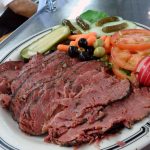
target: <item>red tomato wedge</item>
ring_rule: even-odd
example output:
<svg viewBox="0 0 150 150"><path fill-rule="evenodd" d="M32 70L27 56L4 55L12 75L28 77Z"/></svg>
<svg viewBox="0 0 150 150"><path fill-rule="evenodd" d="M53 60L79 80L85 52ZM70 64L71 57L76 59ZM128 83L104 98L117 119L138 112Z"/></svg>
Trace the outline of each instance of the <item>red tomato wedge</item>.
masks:
<svg viewBox="0 0 150 150"><path fill-rule="evenodd" d="M124 50L129 50L133 52L146 50L149 49L150 49L150 30L140 29L129 29L127 30L123 30L118 32L113 35L111 39L111 43L112 45Z"/></svg>
<svg viewBox="0 0 150 150"><path fill-rule="evenodd" d="M137 53L133 54L129 51L127 50L122 50L116 47L113 47L111 50L111 55L112 59L114 62L116 64L121 68L132 71L134 71L136 67L139 62L144 56L141 55Z"/></svg>

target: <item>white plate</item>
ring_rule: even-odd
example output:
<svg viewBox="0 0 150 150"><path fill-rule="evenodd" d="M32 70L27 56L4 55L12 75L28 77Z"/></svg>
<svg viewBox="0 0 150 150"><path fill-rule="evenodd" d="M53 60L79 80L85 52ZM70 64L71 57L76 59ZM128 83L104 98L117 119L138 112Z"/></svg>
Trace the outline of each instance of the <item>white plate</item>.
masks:
<svg viewBox="0 0 150 150"><path fill-rule="evenodd" d="M0 107L0 149L5 150L57 150L70 150L74 148L71 148L61 147L57 145L45 143L43 140L43 137L39 137L29 136L25 134L19 129L17 124L12 118L10 114L5 110ZM83 146L78 149L82 150L99 150L97 149L106 150L117 150L121 149L126 150L130 150L141 149L146 146L150 144L150 116L145 119L134 125L132 129L123 129L121 132L114 136L106 139L100 142L100 144L95 144ZM20 51L23 47L25 47L42 36L46 34L52 30L48 29L33 36L29 38L21 43L16 47L10 50L6 51L0 51L0 63L2 63L9 60L18 60ZM117 144L118 141L122 141L126 144L122 147L120 147ZM144 25L138 24L141 27L145 28L150 29Z"/></svg>

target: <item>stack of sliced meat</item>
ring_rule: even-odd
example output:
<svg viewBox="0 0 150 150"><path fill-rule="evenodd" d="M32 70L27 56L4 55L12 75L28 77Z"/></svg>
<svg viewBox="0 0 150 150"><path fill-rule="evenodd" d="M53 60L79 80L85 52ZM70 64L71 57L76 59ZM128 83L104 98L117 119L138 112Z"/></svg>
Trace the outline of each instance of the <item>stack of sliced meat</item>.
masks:
<svg viewBox="0 0 150 150"><path fill-rule="evenodd" d="M11 93L11 84L14 79L16 79L17 75L18 75L21 68L23 67L24 63L21 61L11 61L7 62L3 64L0 65L0 102L2 106L2 107L7 108L9 105L10 100L10 96L9 96Z"/></svg>
<svg viewBox="0 0 150 150"><path fill-rule="evenodd" d="M20 130L32 135L41 135L47 133L49 134L45 137L45 141L67 146L79 145L85 143L92 142L99 137L100 137L116 125L122 125L129 127L135 122L140 120L147 116L150 112L150 93L148 88L133 89L128 80L119 80L107 73L107 69L103 67L102 63L95 61L80 62L71 58L64 53L59 52L55 52L46 56L38 55L34 57L25 65L21 62L6 62L0 66L0 71L5 65L7 69L4 69L4 73L1 71L0 78L5 79L0 81L0 85L3 85L4 89L0 87L1 95L0 95L2 106L7 108L11 111L13 118L18 122ZM10 72L15 75L10 79ZM9 65L16 66L14 69Z"/></svg>

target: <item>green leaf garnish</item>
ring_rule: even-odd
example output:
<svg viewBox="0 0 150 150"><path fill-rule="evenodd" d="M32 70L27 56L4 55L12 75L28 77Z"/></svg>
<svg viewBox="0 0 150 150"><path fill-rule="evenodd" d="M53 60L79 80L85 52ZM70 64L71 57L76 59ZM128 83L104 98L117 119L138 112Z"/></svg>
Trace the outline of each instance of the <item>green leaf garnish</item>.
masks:
<svg viewBox="0 0 150 150"><path fill-rule="evenodd" d="M107 13L93 10L87 10L87 11L81 14L80 17L84 20L86 20L90 22L91 23L93 23L99 20L109 16Z"/></svg>
<svg viewBox="0 0 150 150"><path fill-rule="evenodd" d="M131 71L121 68L119 70L123 73L129 76L131 76Z"/></svg>

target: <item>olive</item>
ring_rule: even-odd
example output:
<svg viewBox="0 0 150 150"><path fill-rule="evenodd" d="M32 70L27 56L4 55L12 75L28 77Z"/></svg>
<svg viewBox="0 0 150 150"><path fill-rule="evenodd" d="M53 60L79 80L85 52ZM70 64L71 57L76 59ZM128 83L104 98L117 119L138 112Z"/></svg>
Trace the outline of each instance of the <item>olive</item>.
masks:
<svg viewBox="0 0 150 150"><path fill-rule="evenodd" d="M104 42L100 39L97 39L94 43L94 48L98 47L103 46Z"/></svg>
<svg viewBox="0 0 150 150"><path fill-rule="evenodd" d="M87 40L84 38L80 38L78 42L79 47L81 47L86 48L88 44Z"/></svg>
<svg viewBox="0 0 150 150"><path fill-rule="evenodd" d="M68 50L68 55L73 58L73 57L77 57L79 54L78 47L76 46L70 46Z"/></svg>
<svg viewBox="0 0 150 150"><path fill-rule="evenodd" d="M105 49L102 47L98 47L96 48L95 48L94 52L94 56L98 58L103 57L105 54Z"/></svg>
<svg viewBox="0 0 150 150"><path fill-rule="evenodd" d="M90 46L88 46L85 50L88 54L92 56L94 51L94 47Z"/></svg>
<svg viewBox="0 0 150 150"><path fill-rule="evenodd" d="M85 51L82 51L81 53L80 51L79 58L81 61L87 61L91 59L90 55Z"/></svg>

